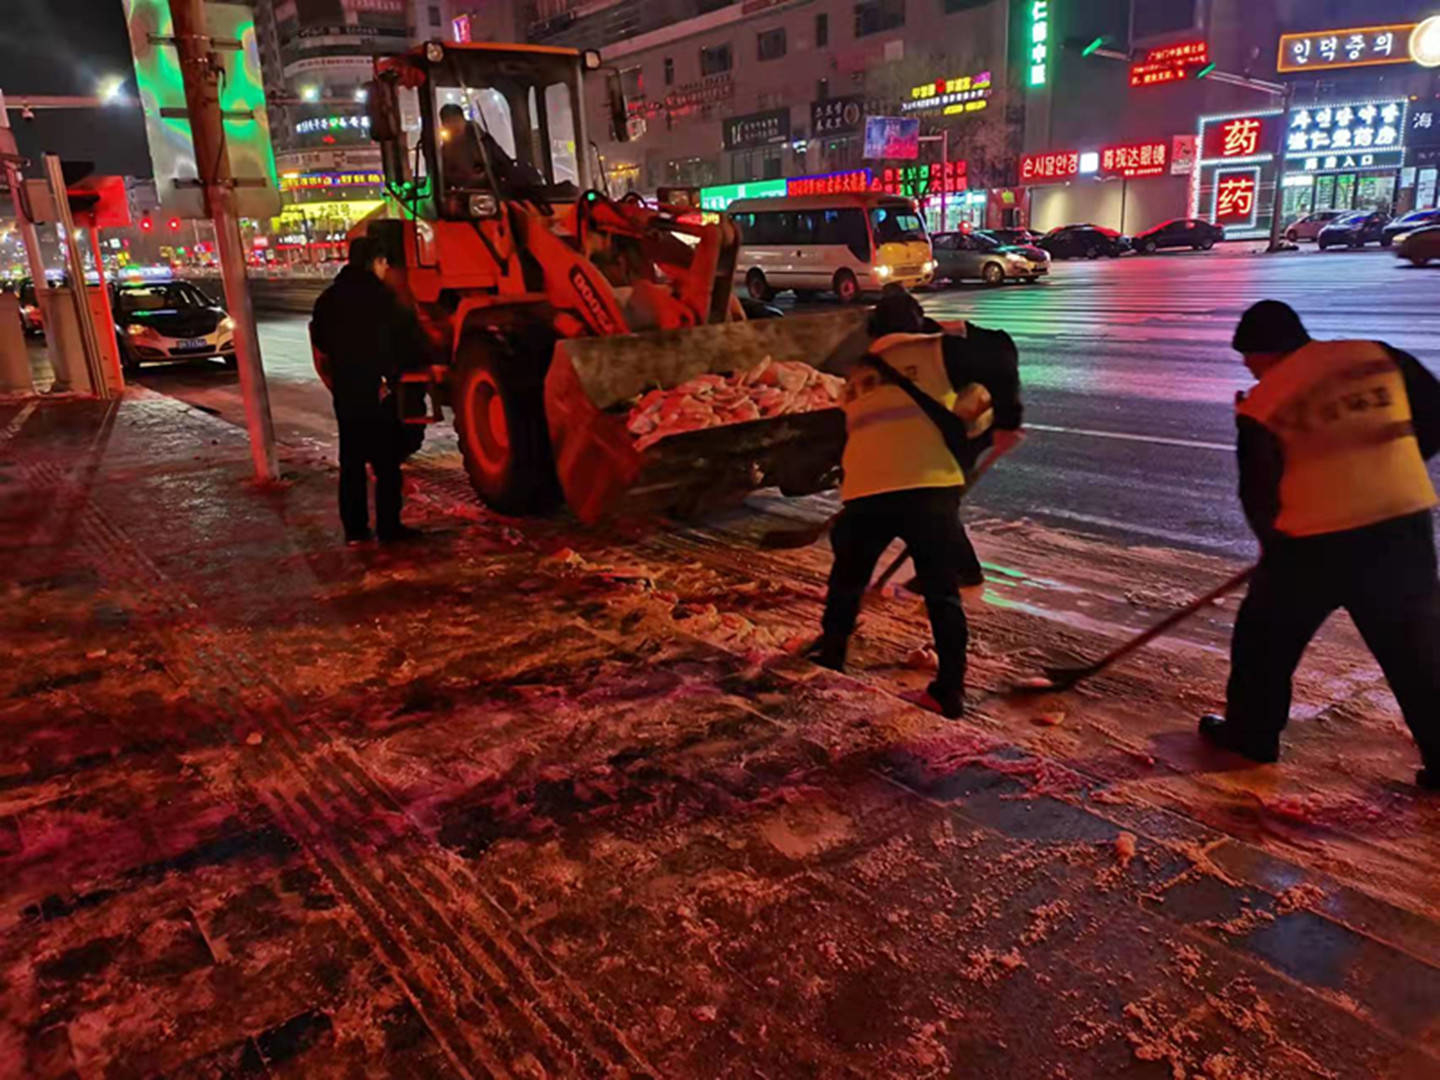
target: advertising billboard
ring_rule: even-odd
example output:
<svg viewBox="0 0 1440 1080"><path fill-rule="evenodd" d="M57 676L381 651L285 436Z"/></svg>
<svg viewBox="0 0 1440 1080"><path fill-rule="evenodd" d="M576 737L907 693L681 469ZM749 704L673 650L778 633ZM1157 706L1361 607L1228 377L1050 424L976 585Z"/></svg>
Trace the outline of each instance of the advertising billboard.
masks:
<svg viewBox="0 0 1440 1080"><path fill-rule="evenodd" d="M912 160L917 158L919 153L919 118L891 117L868 117L865 122L864 157L871 160Z"/></svg>

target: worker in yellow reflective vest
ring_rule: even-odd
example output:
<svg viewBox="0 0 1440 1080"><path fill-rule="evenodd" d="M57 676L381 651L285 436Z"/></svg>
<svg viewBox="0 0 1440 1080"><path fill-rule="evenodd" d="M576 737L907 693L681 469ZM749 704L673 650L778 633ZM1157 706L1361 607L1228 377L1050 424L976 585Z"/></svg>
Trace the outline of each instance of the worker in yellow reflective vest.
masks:
<svg viewBox="0 0 1440 1080"><path fill-rule="evenodd" d="M844 399L847 431L841 492L844 506L831 531L834 557L820 639L812 655L822 665L842 671L862 599L879 557L897 536L910 548L931 624L939 666L922 704L950 718L962 715L968 626L959 595L959 571L955 552L964 542L958 512L966 477L950 440L902 383L930 398L930 407L959 418L960 440L983 435L994 417L988 392L978 382L956 388L948 373L940 334L924 333L924 310L904 289L887 287L870 319L871 350L848 373Z"/></svg>
<svg viewBox="0 0 1440 1080"><path fill-rule="evenodd" d="M1312 341L1297 314L1283 302L1263 301L1245 312L1233 340L1258 384L1237 400L1240 494L1245 513L1261 544L1261 559L1235 623L1225 717L1204 716L1199 731L1212 742L1257 761L1275 762L1291 701L1291 678L1306 646L1332 611L1345 607L1380 664L1421 753L1418 785L1440 789L1440 595L1431 511L1438 501L1424 462L1440 449L1440 384L1413 356L1375 341Z"/></svg>

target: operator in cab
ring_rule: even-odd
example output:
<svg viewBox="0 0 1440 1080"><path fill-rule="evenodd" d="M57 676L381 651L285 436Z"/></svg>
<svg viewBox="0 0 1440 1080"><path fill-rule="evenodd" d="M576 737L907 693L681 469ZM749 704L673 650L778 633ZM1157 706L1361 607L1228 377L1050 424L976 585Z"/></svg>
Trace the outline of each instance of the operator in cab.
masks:
<svg viewBox="0 0 1440 1080"><path fill-rule="evenodd" d="M467 120L460 105L448 102L440 108L440 156L446 183L449 188L489 188L485 167L487 159L502 196L514 196L545 187L544 177L530 165L517 161L506 152L489 132L477 132L476 126Z"/></svg>
<svg viewBox="0 0 1440 1080"><path fill-rule="evenodd" d="M1313 341L1296 313L1283 303L1267 299L1246 310L1232 340L1258 384L1237 398L1240 499L1261 547L1261 558L1235 622L1225 716L1202 717L1199 732L1213 743L1259 762L1275 762L1290 709L1292 675L1310 640L1333 611L1345 607L1383 670L1421 754L1417 785L1440 790L1440 592L1431 512L1437 500L1425 462L1440 449L1440 383L1413 356L1379 342L1357 340Z"/></svg>
<svg viewBox="0 0 1440 1080"><path fill-rule="evenodd" d="M956 549L966 542L960 530L959 507L966 480L961 458L970 456L963 444L985 433L994 417L988 392L978 383L956 386L947 370L941 334L925 332L925 317L920 304L899 285L886 286L868 324L871 348L848 372L843 402L847 436L843 455L842 510L831 531L834 556L820 638L810 655L818 664L843 672L851 634L876 562L897 535L909 547L930 620L939 669L920 704L952 719L963 714L968 624L960 599Z"/></svg>

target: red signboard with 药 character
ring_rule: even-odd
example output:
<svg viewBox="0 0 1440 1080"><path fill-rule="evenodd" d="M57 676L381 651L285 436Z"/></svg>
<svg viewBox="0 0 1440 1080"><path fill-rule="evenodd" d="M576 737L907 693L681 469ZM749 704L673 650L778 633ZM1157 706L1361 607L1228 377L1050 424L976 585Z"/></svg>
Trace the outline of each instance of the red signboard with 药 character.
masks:
<svg viewBox="0 0 1440 1080"><path fill-rule="evenodd" d="M1259 177L1259 169L1252 168L1239 170L1218 172L1215 179L1215 199L1213 216L1215 224L1248 227L1253 226L1256 220Z"/></svg>
<svg viewBox="0 0 1440 1080"><path fill-rule="evenodd" d="M1206 118L1202 123L1201 158L1206 162L1252 159L1273 156L1280 132L1281 114L1277 113L1243 115L1217 119Z"/></svg>
<svg viewBox="0 0 1440 1080"><path fill-rule="evenodd" d="M1021 161L1020 178L1022 183L1029 183L1066 180L1079 174L1079 151L1059 151L1037 154L1023 155Z"/></svg>

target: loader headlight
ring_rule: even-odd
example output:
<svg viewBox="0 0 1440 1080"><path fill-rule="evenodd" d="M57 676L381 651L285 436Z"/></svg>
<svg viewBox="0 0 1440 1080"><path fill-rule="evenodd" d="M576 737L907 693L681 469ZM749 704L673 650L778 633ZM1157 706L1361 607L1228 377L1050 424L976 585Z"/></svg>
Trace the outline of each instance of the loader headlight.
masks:
<svg viewBox="0 0 1440 1080"><path fill-rule="evenodd" d="M497 216L499 211L499 204L494 194L488 193L476 193L469 196L469 215L475 218L488 218Z"/></svg>
<svg viewBox="0 0 1440 1080"><path fill-rule="evenodd" d="M425 49L425 56L427 61L433 64L439 63L444 59L445 53L443 45L436 41L431 41L426 44Z"/></svg>

